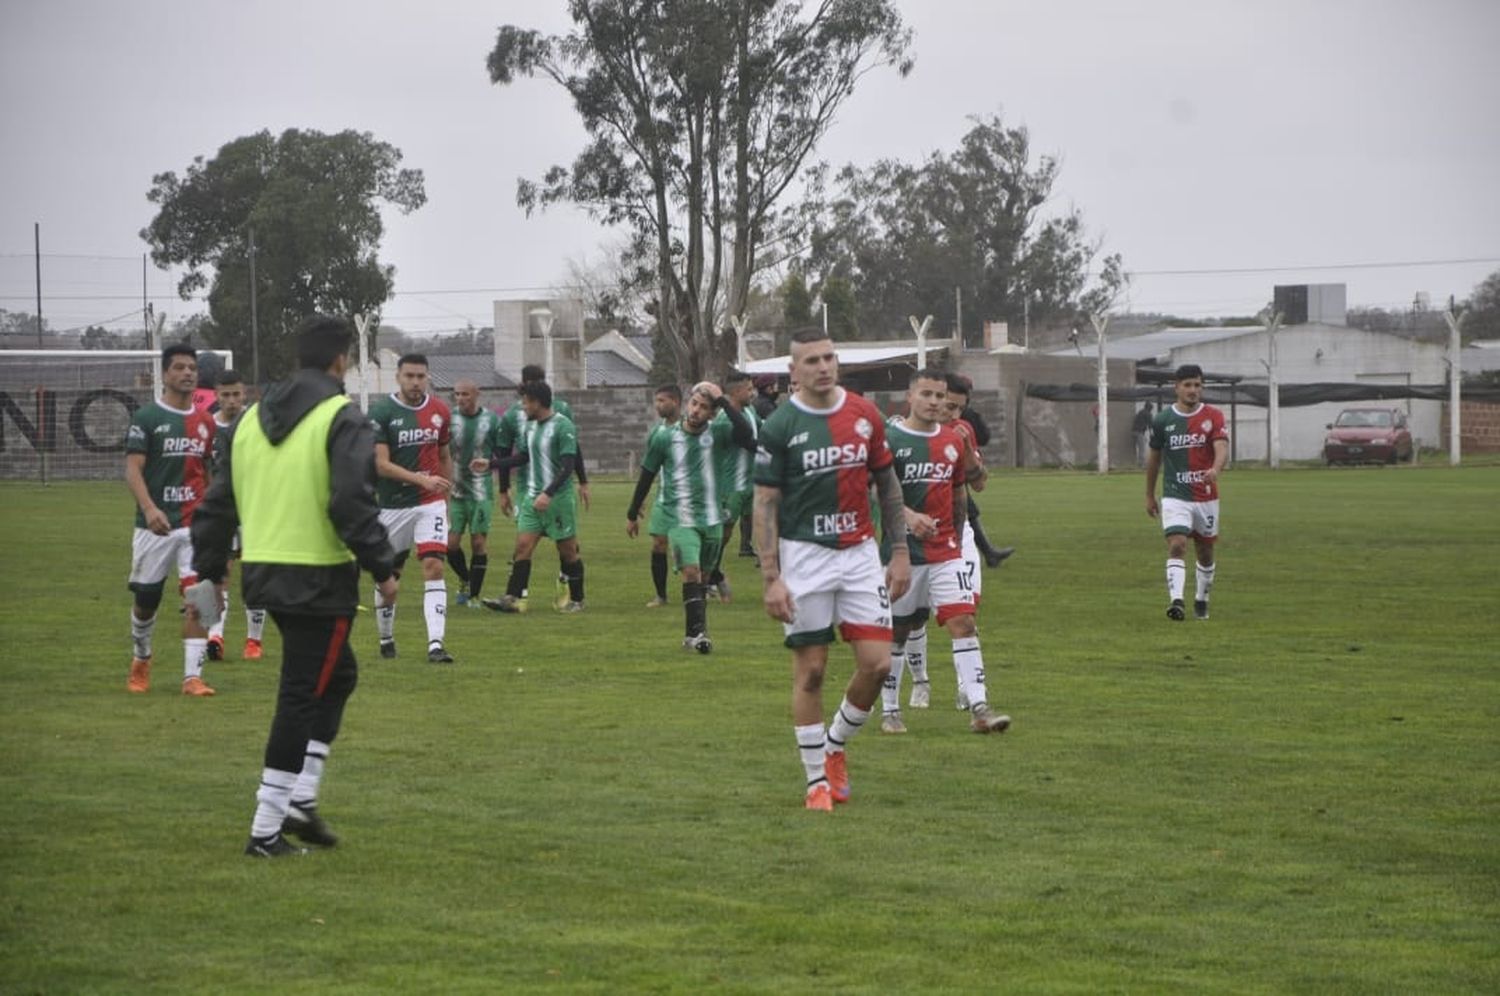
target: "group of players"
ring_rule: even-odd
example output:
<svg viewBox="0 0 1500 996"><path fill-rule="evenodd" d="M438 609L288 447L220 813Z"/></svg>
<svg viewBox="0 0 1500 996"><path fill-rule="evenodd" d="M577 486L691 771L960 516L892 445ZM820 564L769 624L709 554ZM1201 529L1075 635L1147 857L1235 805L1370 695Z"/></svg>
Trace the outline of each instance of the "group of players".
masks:
<svg viewBox="0 0 1500 996"><path fill-rule="evenodd" d="M791 342L792 394L763 420L750 378L733 372L723 385L700 382L683 398L675 384L655 392L658 422L648 435L625 529L634 538L653 482L659 487L649 520L654 607L665 605L668 557L680 574L686 648L710 654L707 613L710 592L729 600L721 560L737 523L744 555L757 557L766 613L780 622L793 662L793 729L806 776L806 808L827 811L851 798L845 748L881 699L883 733L905 733L900 700L903 675L911 671L910 709L930 706L925 624L930 616L950 634L960 707L976 733L1003 733L1011 719L990 707L975 617L983 583L967 491L983 489L987 476L973 427L964 417L968 383L952 374L922 369L911 374L905 414L887 420L870 401L840 386L835 345L819 332L804 332ZM381 523L401 558L414 547L421 564L429 662L452 663L444 642L447 605L445 570L450 563L464 584L456 603L525 612L533 555L542 536L554 540L559 558L557 609L576 613L584 608L584 571L577 538L577 503L589 498L575 423L535 366L524 369L517 402L502 414L483 408L473 382L456 384L452 409L429 391L426 358L412 353L398 362L396 391L371 406ZM230 371L218 378L215 413L193 407L197 360L190 346L171 346L163 352L163 397L135 413L127 433L126 481L138 505L130 586L135 595L130 692L149 690L153 624L172 562L184 587L193 582L190 519L212 473L214 434L240 416L245 388ZM1168 543L1169 618L1183 619L1186 541L1194 538L1198 555L1195 615L1206 618L1218 524L1216 479L1228 450L1222 416L1201 401L1202 372L1186 367L1178 373L1177 404L1163 409L1153 427L1147 474L1147 513L1161 514ZM482 598L497 477L500 509L517 520L507 591L497 599ZM203 661L224 655L222 619L213 633L184 612L184 695L213 696L202 676ZM831 722L825 726L821 684L836 630L852 647L856 666ZM395 588L375 589L381 656L394 657ZM264 613L249 608L245 658L259 658ZM1154 480L1165 462L1167 489L1158 508Z"/></svg>

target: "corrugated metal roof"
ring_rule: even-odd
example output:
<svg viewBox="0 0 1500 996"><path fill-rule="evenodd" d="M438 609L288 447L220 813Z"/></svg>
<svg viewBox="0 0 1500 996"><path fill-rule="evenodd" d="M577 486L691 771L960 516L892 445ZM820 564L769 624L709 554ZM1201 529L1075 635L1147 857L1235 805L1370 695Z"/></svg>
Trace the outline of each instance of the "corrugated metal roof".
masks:
<svg viewBox="0 0 1500 996"><path fill-rule="evenodd" d="M428 354L430 383L435 390L450 390L459 379L472 379L480 389L513 389L517 386L515 381L495 370L493 353L471 353L467 354Z"/></svg>
<svg viewBox="0 0 1500 996"><path fill-rule="evenodd" d="M616 353L606 350L587 352L586 357L587 387L647 385L649 382L648 373Z"/></svg>
<svg viewBox="0 0 1500 996"><path fill-rule="evenodd" d="M1106 339L1106 356L1110 359L1165 362L1173 350L1184 347L1240 337L1265 331L1265 326L1246 326L1242 327L1172 328L1135 336ZM1058 356L1078 355L1080 348L1083 356L1097 356L1097 340L1091 335L1081 338L1080 347L1068 346L1048 351L1047 355Z"/></svg>

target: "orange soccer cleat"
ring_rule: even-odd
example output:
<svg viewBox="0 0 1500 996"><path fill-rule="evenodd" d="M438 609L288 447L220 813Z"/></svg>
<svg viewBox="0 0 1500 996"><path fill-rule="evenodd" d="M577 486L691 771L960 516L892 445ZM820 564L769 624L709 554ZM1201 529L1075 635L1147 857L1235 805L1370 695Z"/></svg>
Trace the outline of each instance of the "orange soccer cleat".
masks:
<svg viewBox="0 0 1500 996"><path fill-rule="evenodd" d="M809 810L831 812L833 808L833 799L828 785L824 782L820 782L808 790L805 801L805 808Z"/></svg>
<svg viewBox="0 0 1500 996"><path fill-rule="evenodd" d="M850 798L850 786L847 772L846 755L844 751L828 752L825 756L825 774L827 778L833 802L840 804L847 803Z"/></svg>
<svg viewBox="0 0 1500 996"><path fill-rule="evenodd" d="M134 693L145 693L149 691L150 681L151 658L132 658L127 685L128 691Z"/></svg>
<svg viewBox="0 0 1500 996"><path fill-rule="evenodd" d="M262 644L260 640L252 639L246 639L242 654L242 660L253 661L262 659Z"/></svg>
<svg viewBox="0 0 1500 996"><path fill-rule="evenodd" d="M216 694L215 690L209 686L198 676L193 676L185 679L182 686L182 694L186 696L199 697L210 697Z"/></svg>

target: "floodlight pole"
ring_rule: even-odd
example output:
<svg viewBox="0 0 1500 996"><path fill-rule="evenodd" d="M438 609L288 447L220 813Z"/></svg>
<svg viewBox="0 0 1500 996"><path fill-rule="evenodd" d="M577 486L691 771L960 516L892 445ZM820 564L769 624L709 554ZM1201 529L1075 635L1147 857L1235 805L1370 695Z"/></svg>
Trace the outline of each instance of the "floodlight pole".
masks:
<svg viewBox="0 0 1500 996"><path fill-rule="evenodd" d="M369 396L370 354L368 338L369 318L362 314L353 316L357 331L360 373L359 402L362 412L368 412Z"/></svg>
<svg viewBox="0 0 1500 996"><path fill-rule="evenodd" d="M934 319L933 315L928 315L919 322L915 316L909 316L909 322L916 336L918 369L926 369L926 334Z"/></svg>
<svg viewBox="0 0 1500 996"><path fill-rule="evenodd" d="M161 337L166 318L165 313L153 316L148 315L149 328L148 337L148 346L157 356L157 360L151 363L153 393L153 401L161 399L163 390L163 384L161 364L159 360L162 349Z"/></svg>
<svg viewBox="0 0 1500 996"><path fill-rule="evenodd" d="M1468 313L1455 313L1452 299L1442 315L1450 331L1449 342L1449 406L1450 410L1449 425L1449 466L1459 466L1461 461L1461 328Z"/></svg>
<svg viewBox="0 0 1500 996"><path fill-rule="evenodd" d="M736 337L736 364L738 369L743 372L748 362L748 351L745 337L747 324L743 316L733 315L729 319L735 331Z"/></svg>
<svg viewBox="0 0 1500 996"><path fill-rule="evenodd" d="M1272 469L1279 469L1280 451L1279 376L1276 342L1276 334L1283 319L1281 312L1271 312L1267 318L1268 350L1267 370L1268 374L1268 466Z"/></svg>
<svg viewBox="0 0 1500 996"><path fill-rule="evenodd" d="M253 229L248 229L249 297L251 324L252 366L252 379L254 387L258 391L260 383L260 368L256 264L256 247Z"/></svg>
<svg viewBox="0 0 1500 996"><path fill-rule="evenodd" d="M1097 457L1098 473L1105 474L1109 473L1108 428L1108 382L1106 349L1107 339L1107 329L1110 319L1108 314L1091 314L1089 318L1096 332L1098 342L1097 401L1098 414L1097 423Z"/></svg>
<svg viewBox="0 0 1500 996"><path fill-rule="evenodd" d="M555 388L553 369L553 354L552 329L555 318L550 308L540 307L530 310L529 315L536 319L541 329L544 340L544 371L547 382Z"/></svg>

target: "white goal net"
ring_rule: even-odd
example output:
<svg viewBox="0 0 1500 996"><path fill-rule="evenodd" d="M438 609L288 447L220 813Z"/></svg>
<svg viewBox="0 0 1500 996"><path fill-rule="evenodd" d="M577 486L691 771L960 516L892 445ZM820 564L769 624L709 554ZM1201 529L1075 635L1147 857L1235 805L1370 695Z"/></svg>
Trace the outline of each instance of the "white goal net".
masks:
<svg viewBox="0 0 1500 996"><path fill-rule="evenodd" d="M141 350L0 350L0 480L107 479L122 478L125 431L134 412L159 394L160 352ZM232 367L232 351L212 350L226 370Z"/></svg>

